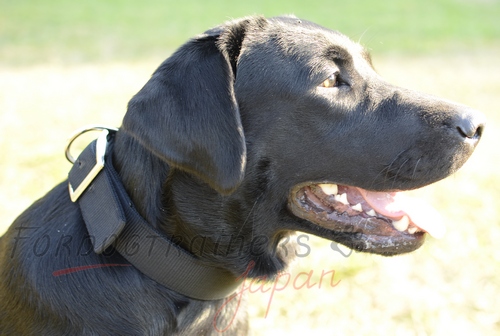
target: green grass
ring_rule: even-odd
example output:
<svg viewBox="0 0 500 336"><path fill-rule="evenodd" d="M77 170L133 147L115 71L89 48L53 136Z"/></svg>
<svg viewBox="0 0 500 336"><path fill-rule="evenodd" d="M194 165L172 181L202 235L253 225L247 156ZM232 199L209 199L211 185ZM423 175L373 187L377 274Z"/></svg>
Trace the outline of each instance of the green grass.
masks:
<svg viewBox="0 0 500 336"><path fill-rule="evenodd" d="M294 14L302 18L312 20L330 28L340 30L355 40L359 40L374 52L430 53L437 50L450 52L500 43L500 2L493 0L418 0L402 1L380 0L336 1L311 0L307 1L291 0L284 2L259 0L247 1L203 1L145 0L140 2L129 0L89 0L77 2L66 0L0 0L0 59L3 64L22 64L57 62L69 63L92 62L109 62L157 58L163 58L188 38L228 19L247 15L258 14L269 16L284 14Z"/></svg>
<svg viewBox="0 0 500 336"><path fill-rule="evenodd" d="M275 295L270 304L268 293L250 294L250 318L255 335L287 334L292 335L500 335L500 248L500 211L498 207L500 196L500 153L497 148L500 141L500 64L498 60L500 48L500 2L491 0L397 1L307 1L267 2L261 1L221 2L128 1L0 0L0 158L0 234L22 210L64 178L70 167L63 154L66 139L71 132L85 124L100 123L119 126L129 98L142 87L158 64L175 48L188 38L229 18L256 13L269 16L285 13L292 13L342 31L372 49L375 66L382 75L391 82L461 102L483 111L489 119L485 134L476 152L462 170L445 180L418 192L440 209L448 228L446 237L439 241L431 239L419 250L409 255L391 258L354 253L347 259L329 248L329 242L310 237L311 254L306 258L300 258L290 271L293 276L313 270L316 276L323 270L335 270L338 286L296 290L290 286Z"/></svg>

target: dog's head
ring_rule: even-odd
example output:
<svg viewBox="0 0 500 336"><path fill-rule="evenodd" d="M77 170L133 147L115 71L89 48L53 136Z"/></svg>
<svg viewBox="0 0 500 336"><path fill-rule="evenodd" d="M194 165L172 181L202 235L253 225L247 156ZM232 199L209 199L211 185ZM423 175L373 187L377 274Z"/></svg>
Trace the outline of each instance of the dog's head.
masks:
<svg viewBox="0 0 500 336"><path fill-rule="evenodd" d="M481 114L465 106L394 86L384 81L373 69L370 56L363 48L340 33L291 17L271 18L247 18L227 23L190 40L160 66L146 85L131 101L122 129L171 167L165 188L167 208L176 212L171 224L184 227L176 231L186 235L203 234L216 239L219 234L250 236L265 235L269 239L251 247L279 259L278 246L280 240L291 230L303 231L333 240L358 250L388 255L412 251L423 243L425 230L438 235L440 229L429 224L418 208L401 199L401 191L418 188L444 178L457 170L471 155L481 136L484 120Z"/></svg>

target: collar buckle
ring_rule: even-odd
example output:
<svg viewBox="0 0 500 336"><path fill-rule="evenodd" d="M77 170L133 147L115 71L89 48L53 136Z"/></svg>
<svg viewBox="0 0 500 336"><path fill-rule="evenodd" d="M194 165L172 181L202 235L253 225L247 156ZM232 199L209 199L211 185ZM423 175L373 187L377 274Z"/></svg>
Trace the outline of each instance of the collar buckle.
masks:
<svg viewBox="0 0 500 336"><path fill-rule="evenodd" d="M66 157L72 164L79 164L78 160L73 158L70 152L72 143L81 135L87 132L97 130L102 130L96 142L96 151L95 164L90 171L82 181L75 189L69 181L68 186L71 202L76 202L81 195L88 187L103 168L105 164L105 157L108 145L108 136L111 131L117 131L117 129L98 126L90 126L76 132L69 140L65 151Z"/></svg>

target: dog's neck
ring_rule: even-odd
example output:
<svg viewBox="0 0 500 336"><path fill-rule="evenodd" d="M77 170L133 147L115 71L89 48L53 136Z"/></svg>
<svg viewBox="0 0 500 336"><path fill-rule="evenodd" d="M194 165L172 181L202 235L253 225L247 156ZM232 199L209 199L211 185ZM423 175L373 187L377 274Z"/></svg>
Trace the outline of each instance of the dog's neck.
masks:
<svg viewBox="0 0 500 336"><path fill-rule="evenodd" d="M272 276L283 269L286 263L277 251L267 253L269 248L263 245L262 252L253 251L257 247L252 239L255 234L252 230L252 223L246 223L243 213L239 214L242 218L236 221L241 223L242 227L236 228L224 222L216 223L211 223L204 213L196 213L197 204L184 205L188 208L180 208L180 204L176 204L175 208L179 211L193 214L193 222L185 222L174 214L170 213L171 203L185 203L173 199L172 189L178 189L178 197L184 197L189 199L189 195L183 195L183 185L192 181L191 177L185 173L171 169L167 163L149 151L130 135L120 130L116 135L113 151L113 163L130 197L139 213L152 225L162 231L171 239L178 242L181 247L211 263L227 268L237 275L244 273L253 261L256 266L249 272L249 276ZM237 216L239 212L227 208L231 205L222 201L220 196L206 185L207 189L199 190L209 202L213 203L213 208L225 213L232 213ZM281 238L268 232L261 235L270 237L267 245L276 246ZM222 232L227 233L227 239L220 239ZM258 258L247 252L251 250L257 254ZM236 256L236 258L228 258L224 253ZM212 228L207 230L202 228Z"/></svg>
<svg viewBox="0 0 500 336"><path fill-rule="evenodd" d="M158 220L161 220L162 198L162 191L169 172L169 168L168 164L149 152L134 138L122 130L116 133L113 149L113 164L121 179L126 190L138 211L149 223L157 228L159 227ZM140 167L140 172L137 168Z"/></svg>

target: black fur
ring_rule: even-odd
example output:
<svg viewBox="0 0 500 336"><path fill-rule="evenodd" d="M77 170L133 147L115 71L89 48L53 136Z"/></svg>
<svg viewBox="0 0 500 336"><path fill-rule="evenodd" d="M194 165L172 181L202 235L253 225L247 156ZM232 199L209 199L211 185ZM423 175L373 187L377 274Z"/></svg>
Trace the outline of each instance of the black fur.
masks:
<svg viewBox="0 0 500 336"><path fill-rule="evenodd" d="M482 130L482 115L466 107L387 84L374 72L368 53L339 33L290 17L268 19L252 17L226 23L190 40L160 66L143 88L130 102L122 126L115 139L113 161L130 196L142 216L181 246L209 263L229 270L239 277L254 262L255 266L249 270L249 277L265 276L271 278L286 267L290 254L278 243L297 230L314 234L360 249L359 236L330 231L294 216L287 208L287 198L292 188L305 182L326 181L374 190L402 190L416 188L441 179L458 169L472 152ZM57 277L52 272L77 266L101 264L127 264L125 260L111 248L101 255L93 253L78 206L70 202L65 181L36 202L19 217L0 241L0 335L206 335L218 333L214 326L229 326L227 334L246 335L248 327L243 305L234 300L223 306L223 301L198 301L187 298L154 282L132 267L106 267ZM337 72L339 86L332 90L317 88L325 79Z"/></svg>

